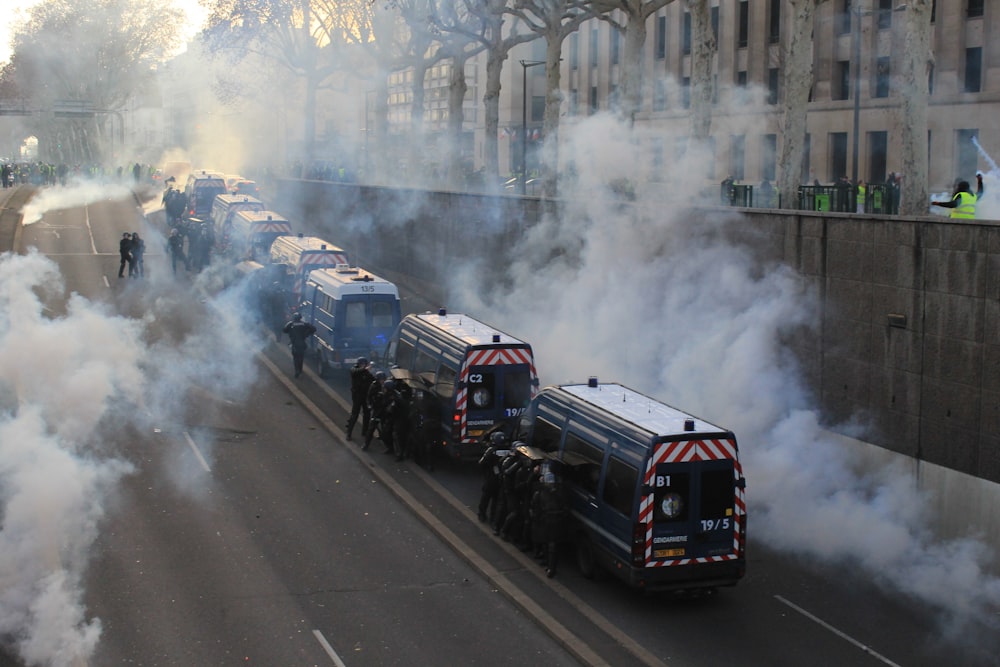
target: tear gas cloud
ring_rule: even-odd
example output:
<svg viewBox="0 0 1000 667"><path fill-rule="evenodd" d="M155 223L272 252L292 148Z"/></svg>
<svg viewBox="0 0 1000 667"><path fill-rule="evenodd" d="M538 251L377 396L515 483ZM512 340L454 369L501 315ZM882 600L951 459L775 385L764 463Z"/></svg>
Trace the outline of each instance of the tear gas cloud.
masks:
<svg viewBox="0 0 1000 667"><path fill-rule="evenodd" d="M32 250L26 255L0 254L0 640L29 664L64 666L90 658L101 636L101 619L88 617L83 601L83 583L89 558L110 498L115 494L122 479L141 465L124 448L126 431L153 432L153 426L181 432L191 390L200 392L203 413L212 401L241 400L257 378L253 354L264 344L245 313L249 313L241 287L222 291L217 300L203 303L193 296L203 290L220 291L226 277L214 269L199 274L195 291L181 286L164 272L149 272L141 285L128 284L118 294L117 308L138 313L134 318L119 314L114 305L93 302L75 293L69 296L64 314L55 316L45 300L62 297L65 287L56 264ZM47 211L121 197L122 185L81 185L43 189L24 213L42 218ZM197 493L199 483L192 474L170 469L164 473L183 492ZM147 250L155 253L164 240L145 226Z"/></svg>
<svg viewBox="0 0 1000 667"><path fill-rule="evenodd" d="M476 313L533 343L543 384L585 381L588 376L626 384L734 431L741 444L754 539L775 548L833 563L854 564L881 584L939 608L952 631L969 621L995 618L1000 604L1000 581L988 572L993 554L975 538L944 541L928 533L928 505L908 471L891 467L867 468L819 424L818 411L793 357L781 344L790 333L809 328L820 319L818 298L787 266L762 266L746 247L732 243L725 231L738 215L725 212L695 219L683 212L685 206L698 203L682 193L699 192L688 179L700 184L708 166L695 150L666 170L667 183L647 183L634 209L620 207L606 186L611 175L630 173L651 137L625 132L609 116L596 116L560 130L579 173L572 190L562 190L567 205L562 220L548 219L529 231L511 255L510 282L501 289L477 283L475 270L464 272L451 286L462 311Z"/></svg>

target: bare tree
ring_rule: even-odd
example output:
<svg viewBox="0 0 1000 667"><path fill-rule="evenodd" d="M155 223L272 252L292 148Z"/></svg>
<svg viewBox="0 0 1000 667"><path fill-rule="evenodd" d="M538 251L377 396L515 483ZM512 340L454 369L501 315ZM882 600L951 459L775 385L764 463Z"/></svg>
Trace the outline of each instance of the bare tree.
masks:
<svg viewBox="0 0 1000 667"><path fill-rule="evenodd" d="M897 125L900 131L901 163L904 176L901 190L900 213L904 215L923 215L927 213L929 199L928 176L928 147L927 128L928 124L929 76L933 61L931 46L931 14L932 0L909 0L903 13L904 28L902 32L904 43L897 51L900 55L900 75L897 93L901 99Z"/></svg>
<svg viewBox="0 0 1000 667"><path fill-rule="evenodd" d="M486 74L483 98L485 135L483 153L484 178L488 184L499 184L499 152L498 147L499 125L499 104L502 68L512 49L519 44L536 39L534 32L518 30L519 23L517 19L508 24L507 20L508 0L460 0L456 5L456 13L466 17L449 25L442 25L442 31L454 33L479 42L486 50ZM442 4L446 4L449 0L444 0Z"/></svg>
<svg viewBox="0 0 1000 667"><path fill-rule="evenodd" d="M130 96L151 84L157 64L165 60L178 43L179 12L153 0L94 0L84 3L67 0L49 0L33 7L29 19L15 35L13 56L4 74L35 108L50 108L63 101L73 102L79 111L75 118L65 119L37 116L26 122L42 141L47 159L80 162L100 161L107 142L104 134L108 115L121 109Z"/></svg>
<svg viewBox="0 0 1000 667"><path fill-rule="evenodd" d="M544 197L553 198L557 195L558 137L562 96L560 86L561 71L560 66L562 44L565 38L577 30L582 22L595 16L588 0L515 0L510 12L522 20L528 28L546 40L545 72L546 76L546 94L543 127L546 154L542 164L542 188Z"/></svg>
<svg viewBox="0 0 1000 667"><path fill-rule="evenodd" d="M619 87L619 113L629 124L633 123L640 104L642 81L642 67L638 64L643 62L643 51L647 34L647 21L650 16L674 0L592 0L592 5L595 12L599 13L616 29L623 33L623 48L622 61L627 65L621 69L621 77ZM616 10L621 13L623 20L619 20L612 14Z"/></svg>
<svg viewBox="0 0 1000 667"><path fill-rule="evenodd" d="M817 0L786 0L786 6L790 8L791 20L785 31L787 41L784 49L782 138L779 165L779 191L783 202L788 206L797 202L801 171L805 153L806 124L809 93L813 83L813 17Z"/></svg>
<svg viewBox="0 0 1000 667"><path fill-rule="evenodd" d="M363 34L372 32L366 24L371 14L364 6L369 0L208 0L210 13L202 35L210 50L238 62L251 53L276 62L286 70L302 80L305 99L303 106L303 160L307 165L312 162L315 143L317 94L333 74L351 66L342 47L359 42Z"/></svg>

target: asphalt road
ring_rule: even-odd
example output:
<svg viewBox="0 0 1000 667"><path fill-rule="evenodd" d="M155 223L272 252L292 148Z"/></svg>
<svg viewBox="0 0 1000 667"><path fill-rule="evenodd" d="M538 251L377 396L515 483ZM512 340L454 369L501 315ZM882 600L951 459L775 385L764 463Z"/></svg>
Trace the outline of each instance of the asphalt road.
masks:
<svg viewBox="0 0 1000 667"><path fill-rule="evenodd" d="M340 375L323 382L310 371L292 381L288 350L272 342L257 355L251 391L227 396L192 383L173 411L145 405L116 444L136 466L112 502L93 553L86 583L87 614L101 618L104 633L90 664L181 665L398 665L606 664L611 665L993 665L997 638L966 627L960 637L946 637L932 613L841 570L803 562L754 542L751 515L748 574L738 586L701 599L638 594L611 580L587 581L576 572L569 552L557 578L549 581L535 562L495 537L474 519L479 483L475 467L440 461L433 473L383 455L377 442L370 454L343 440L346 380ZM139 229L150 243L157 230L144 224L133 201L124 200L54 211L20 233L19 241L54 258L74 291L132 317L149 316L151 300L177 299L184 316L154 325L161 340L176 340L192 321L218 317L186 275L170 281L117 279L117 241L123 231ZM0 240L12 239L8 204L18 193L0 193ZM165 276L166 260L152 244L147 263L152 274ZM432 307L401 284L407 311ZM54 314L65 309L65 297L52 300ZM20 663L0 656L0 665Z"/></svg>

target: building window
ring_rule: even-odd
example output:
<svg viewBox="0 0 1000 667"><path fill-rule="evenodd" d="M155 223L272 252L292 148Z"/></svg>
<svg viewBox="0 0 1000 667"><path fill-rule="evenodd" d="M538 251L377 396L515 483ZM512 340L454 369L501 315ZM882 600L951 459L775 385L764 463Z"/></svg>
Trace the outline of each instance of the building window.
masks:
<svg viewBox="0 0 1000 667"><path fill-rule="evenodd" d="M777 139L777 134L767 134L762 136L761 149L761 178L772 182L776 180Z"/></svg>
<svg viewBox="0 0 1000 667"><path fill-rule="evenodd" d="M968 18L981 17L984 15L984 10L985 4L984 0L968 0L967 11Z"/></svg>
<svg viewBox="0 0 1000 667"><path fill-rule="evenodd" d="M684 109L690 108L691 99L690 82L690 77L684 77L682 80L682 105Z"/></svg>
<svg viewBox="0 0 1000 667"><path fill-rule="evenodd" d="M745 180L745 135L735 135L731 137L730 152L730 167L729 172L732 178L736 180Z"/></svg>
<svg viewBox="0 0 1000 667"><path fill-rule="evenodd" d="M736 85L741 88L745 89L747 86L747 73L744 69L736 73Z"/></svg>
<svg viewBox="0 0 1000 667"><path fill-rule="evenodd" d="M579 32L574 32L570 37L570 66L571 70L577 70L579 66Z"/></svg>
<svg viewBox="0 0 1000 667"><path fill-rule="evenodd" d="M653 111L663 111L666 109L667 101L667 94L666 81L663 79L657 79L654 84Z"/></svg>
<svg viewBox="0 0 1000 667"><path fill-rule="evenodd" d="M846 132L830 133L830 172L836 179L847 175L847 152L848 136Z"/></svg>
<svg viewBox="0 0 1000 667"><path fill-rule="evenodd" d="M589 105L590 113L593 114L597 112L599 108L598 103L598 90L597 86L592 86L590 89L590 96Z"/></svg>
<svg viewBox="0 0 1000 667"><path fill-rule="evenodd" d="M578 111L579 95L577 89L571 89L569 94L568 107L568 111L569 115L573 116L577 115Z"/></svg>
<svg viewBox="0 0 1000 667"><path fill-rule="evenodd" d="M665 163L664 139L660 138L653 138L651 145L652 171L651 180L658 181L662 181L662 173Z"/></svg>
<svg viewBox="0 0 1000 667"><path fill-rule="evenodd" d="M611 28L611 65L620 65L621 36L621 32L613 26Z"/></svg>
<svg viewBox="0 0 1000 667"><path fill-rule="evenodd" d="M809 178L811 161L811 134L807 133L804 141L803 158L802 163L800 166L800 182L809 182Z"/></svg>
<svg viewBox="0 0 1000 667"><path fill-rule="evenodd" d="M545 105L545 95L537 95L531 97L531 101L530 120L533 122L540 122L544 119Z"/></svg>
<svg viewBox="0 0 1000 667"><path fill-rule="evenodd" d="M981 47L976 47L972 48L967 48L965 54L965 67L964 92L976 93L981 91L981 81L982 51Z"/></svg>
<svg viewBox="0 0 1000 667"><path fill-rule="evenodd" d="M779 95L779 72L778 68L770 68L768 71L768 105L775 105L778 103Z"/></svg>
<svg viewBox="0 0 1000 667"><path fill-rule="evenodd" d="M850 73L850 61L838 61L836 65L838 86L834 93L834 100L845 100L850 99L851 90L850 87L851 82Z"/></svg>
<svg viewBox="0 0 1000 667"><path fill-rule="evenodd" d="M956 175L971 182L973 176L978 168L978 150L974 141L979 133L979 129L961 129L956 131L957 148Z"/></svg>
<svg viewBox="0 0 1000 667"><path fill-rule="evenodd" d="M891 28L893 8L893 0L879 0L878 5L877 22L879 30L887 30Z"/></svg>
<svg viewBox="0 0 1000 667"><path fill-rule="evenodd" d="M888 174L887 167L887 159L888 141L887 132L883 131L877 131L868 133L868 143L869 149L868 156L869 170L868 181L875 183L884 182Z"/></svg>
<svg viewBox="0 0 1000 667"><path fill-rule="evenodd" d="M748 0L741 0L739 4L738 27L737 48L746 48L748 45L749 31L749 5Z"/></svg>
<svg viewBox="0 0 1000 667"><path fill-rule="evenodd" d="M840 10L837 14L836 20L837 22L837 35L843 35L851 33L852 29L852 0L840 0Z"/></svg>
<svg viewBox="0 0 1000 667"><path fill-rule="evenodd" d="M875 91L873 97L878 98L884 98L889 96L890 87L891 71L890 59L887 57L879 57L876 62L876 80Z"/></svg>
<svg viewBox="0 0 1000 667"><path fill-rule="evenodd" d="M665 59L666 47L666 16L658 16L656 21L655 34L655 59Z"/></svg>
<svg viewBox="0 0 1000 667"><path fill-rule="evenodd" d="M711 7L710 14L710 21L713 33L714 40L718 45L719 27L719 6Z"/></svg>
<svg viewBox="0 0 1000 667"><path fill-rule="evenodd" d="M934 64L930 63L928 66L928 94L932 95L934 91Z"/></svg>
<svg viewBox="0 0 1000 667"><path fill-rule="evenodd" d="M590 32L590 53L589 58L591 67L596 67L598 63L598 45L599 43L598 38L599 34L596 25Z"/></svg>
<svg viewBox="0 0 1000 667"><path fill-rule="evenodd" d="M692 39L691 32L691 17L690 12L684 12L683 21L682 52L685 56L691 54L691 43Z"/></svg>
<svg viewBox="0 0 1000 667"><path fill-rule="evenodd" d="M768 33L769 43L778 43L780 39L781 7L782 0L770 0L768 27Z"/></svg>

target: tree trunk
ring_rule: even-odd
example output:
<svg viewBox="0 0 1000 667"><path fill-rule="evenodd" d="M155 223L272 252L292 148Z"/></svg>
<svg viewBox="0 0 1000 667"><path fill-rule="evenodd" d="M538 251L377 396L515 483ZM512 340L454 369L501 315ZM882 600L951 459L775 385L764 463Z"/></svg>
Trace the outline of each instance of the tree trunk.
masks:
<svg viewBox="0 0 1000 667"><path fill-rule="evenodd" d="M691 105L692 137L696 140L706 140L710 135L712 116L712 107L714 87L712 62L716 51L716 45L711 23L711 9L707 0L688 0L691 18L692 45L691 66Z"/></svg>
<svg viewBox="0 0 1000 667"><path fill-rule="evenodd" d="M546 92L543 131L544 146L542 151L541 174L543 196L553 200L558 194L558 170L559 166L558 137L562 96L560 85L561 73L560 64L563 35L560 29L550 30L546 37ZM526 141L527 137L521 138Z"/></svg>
<svg viewBox="0 0 1000 667"><path fill-rule="evenodd" d="M784 93L778 188L783 206L796 209L807 133L807 107L812 80L813 64L813 48L812 35L815 0L788 0L791 21L786 30L787 46L784 52Z"/></svg>
<svg viewBox="0 0 1000 667"><path fill-rule="evenodd" d="M900 129L901 165L903 177L900 196L900 215L927 215L929 206L928 167L927 109L929 98L928 77L933 58L931 48L931 0L909 0L906 11L902 12L904 48L899 48L896 52L900 54L900 75L897 93L901 99L898 125Z"/></svg>
<svg viewBox="0 0 1000 667"><path fill-rule="evenodd" d="M460 189L464 184L464 178L467 166L463 161L464 100L467 90L465 71L467 56L459 55L453 58L450 75L448 109L448 150L447 185L453 189Z"/></svg>
<svg viewBox="0 0 1000 667"><path fill-rule="evenodd" d="M484 155L484 177L489 189L499 184L499 152L498 147L499 125L499 103L501 88L501 77L503 65L507 58L507 53L490 49L487 54L485 92L483 98L485 120Z"/></svg>
<svg viewBox="0 0 1000 667"><path fill-rule="evenodd" d="M639 109L641 96L642 76L643 50L647 34L645 18L640 15L629 14L628 20L625 26L624 32L622 61L623 65L620 69L620 115L631 127L634 123L635 116ZM612 30L618 29L612 26Z"/></svg>
<svg viewBox="0 0 1000 667"><path fill-rule="evenodd" d="M424 120L425 102L425 82L426 74L429 68L425 61L421 60L413 68L413 84L411 89L412 97L410 130L411 134L409 138L410 150L406 167L406 179L408 183L415 185L428 185L430 180L426 171L426 141Z"/></svg>

